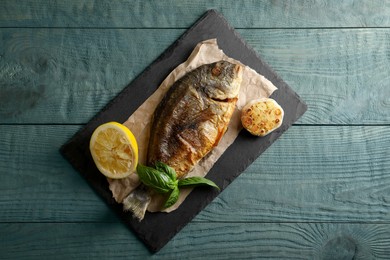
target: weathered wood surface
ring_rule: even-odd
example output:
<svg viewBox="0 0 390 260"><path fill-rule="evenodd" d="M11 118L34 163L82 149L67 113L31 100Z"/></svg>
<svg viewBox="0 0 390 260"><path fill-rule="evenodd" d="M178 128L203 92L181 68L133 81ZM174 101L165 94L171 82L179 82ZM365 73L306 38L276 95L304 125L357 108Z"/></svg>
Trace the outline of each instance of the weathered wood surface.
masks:
<svg viewBox="0 0 390 260"><path fill-rule="evenodd" d="M76 124L85 123L98 112L185 31L181 29L168 29L164 30L152 29L116 29L109 30L87 29L19 29L1 29L0 46L4 47L0 55L0 123L41 123ZM390 122L390 58L390 29L344 29L340 30L328 29L293 29L252 30L242 29L238 32L280 76L307 102L309 109L299 123L308 124L383 124Z"/></svg>
<svg viewBox="0 0 390 260"><path fill-rule="evenodd" d="M2 259L78 259L103 258L146 259L152 258L165 259L180 259L184 256L191 256L191 259L310 259L316 260L355 259L388 259L390 252L388 245L390 241L390 230L387 224L313 223L191 223L187 226L159 252L152 256L135 237L130 231L124 228L121 223L62 223L58 224L48 223L32 223L28 225L16 223L8 223L0 224L1 235L0 244L6 249L1 252Z"/></svg>
<svg viewBox="0 0 390 260"><path fill-rule="evenodd" d="M390 10L390 3L385 0L372 0L368 1L362 0L315 0L297 4L295 0L248 0L242 1L230 0L226 1L210 0L192 1L194 0L142 1L130 1L88 0L84 1L74 0L65 1L57 0L48 2L44 0L26 0L18 1L16 5L13 0L1 0L0 5L0 27L62 27L107 28L187 28L205 12L209 9L215 9L222 13L235 28L278 28L355 27L390 27L390 18L388 14Z"/></svg>
<svg viewBox="0 0 390 260"><path fill-rule="evenodd" d="M0 259L85 258L115 258L145 259L153 257L146 248L118 219L80 176L59 154L58 148L114 97L155 59L208 9L215 8L225 16L229 22L259 54L309 105L309 111L203 211L154 257L165 259L184 258L198 259L207 256L213 259L390 259L390 162L390 80L390 5L389 1L317 0L300 2L292 1L176 1L92 1L20 1L2 0L0 6Z"/></svg>
<svg viewBox="0 0 390 260"><path fill-rule="evenodd" d="M388 146L390 142L390 128L386 126L295 126L291 128L205 209L196 217L195 221L208 222L308 222L312 221L333 222L390 222L390 175L390 150ZM0 222L37 222L41 221L60 222L79 221L84 222L117 221L117 218L110 213L109 209L80 176L66 163L58 152L58 148L80 127L76 126L0 126L0 171L6 173L1 177L0 188L2 192L2 202L0 206Z"/></svg>

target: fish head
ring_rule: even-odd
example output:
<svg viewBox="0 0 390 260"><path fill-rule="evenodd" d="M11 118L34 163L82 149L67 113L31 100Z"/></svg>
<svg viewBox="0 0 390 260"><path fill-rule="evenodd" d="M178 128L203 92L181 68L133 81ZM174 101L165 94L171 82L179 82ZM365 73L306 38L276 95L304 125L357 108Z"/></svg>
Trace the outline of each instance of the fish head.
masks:
<svg viewBox="0 0 390 260"><path fill-rule="evenodd" d="M206 66L207 71L206 75L203 79L205 83L204 86L205 86L204 91L209 98L220 101L237 98L242 80L243 69L241 65L231 63L227 61L219 61Z"/></svg>

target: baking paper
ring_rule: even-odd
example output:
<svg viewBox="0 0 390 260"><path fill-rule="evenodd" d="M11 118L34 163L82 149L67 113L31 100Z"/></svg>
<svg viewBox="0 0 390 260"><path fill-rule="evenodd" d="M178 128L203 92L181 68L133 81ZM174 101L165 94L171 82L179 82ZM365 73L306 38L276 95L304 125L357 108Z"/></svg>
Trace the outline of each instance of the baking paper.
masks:
<svg viewBox="0 0 390 260"><path fill-rule="evenodd" d="M251 100L263 97L269 97L277 88L266 78L247 66L225 55L221 49L219 49L216 39L209 39L198 44L194 49L188 59L173 70L166 78L159 87L123 124L131 130L136 138L139 148L139 163L145 164L146 160L152 115L166 92L173 83L188 72L193 70L202 65L224 60L234 63L239 64L243 66L243 78L236 107L224 137L220 140L219 144L188 173L187 177L198 176L204 177L222 154L235 140L242 128L240 117L242 107ZM114 180L108 178L109 186L115 200L119 203L134 189L139 185L138 177L135 173L124 179ZM161 207L164 202L163 198L158 195L152 198L152 203L148 206L148 211L153 212L159 211L170 212L178 208L188 195L192 189L188 188L180 189L180 195L176 204L169 208L161 210Z"/></svg>

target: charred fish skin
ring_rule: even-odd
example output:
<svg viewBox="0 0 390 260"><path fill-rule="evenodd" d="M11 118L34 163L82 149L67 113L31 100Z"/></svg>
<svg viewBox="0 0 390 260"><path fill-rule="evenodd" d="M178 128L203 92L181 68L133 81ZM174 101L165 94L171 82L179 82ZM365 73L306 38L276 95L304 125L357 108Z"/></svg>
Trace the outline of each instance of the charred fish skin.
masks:
<svg viewBox="0 0 390 260"><path fill-rule="evenodd" d="M164 162L175 169L179 179L185 177L188 172L194 167L194 165L216 146L226 131L231 117L234 111L242 78L242 66L224 61L203 65L196 69L188 73L172 85L154 112L148 151L148 164L151 165L158 161Z"/></svg>
<svg viewBox="0 0 390 260"><path fill-rule="evenodd" d="M235 108L242 79L242 66L224 61L203 65L187 74L173 84L155 110L150 131L147 164L152 167L157 161L165 163L175 169L178 179L184 178L194 165L215 147L226 131L231 117ZM151 191L141 184L123 200L123 209L132 212L134 218L140 221L144 218L146 210L151 201Z"/></svg>

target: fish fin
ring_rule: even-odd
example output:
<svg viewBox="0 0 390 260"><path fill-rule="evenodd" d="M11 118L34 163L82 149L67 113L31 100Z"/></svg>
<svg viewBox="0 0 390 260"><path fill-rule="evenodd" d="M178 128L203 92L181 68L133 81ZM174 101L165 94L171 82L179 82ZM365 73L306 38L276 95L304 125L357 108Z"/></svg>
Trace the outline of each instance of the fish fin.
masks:
<svg viewBox="0 0 390 260"><path fill-rule="evenodd" d="M147 208L151 201L151 196L144 185L140 185L127 196L123 201L123 207L124 211L130 211L137 220L140 221L144 218Z"/></svg>

